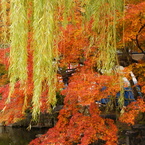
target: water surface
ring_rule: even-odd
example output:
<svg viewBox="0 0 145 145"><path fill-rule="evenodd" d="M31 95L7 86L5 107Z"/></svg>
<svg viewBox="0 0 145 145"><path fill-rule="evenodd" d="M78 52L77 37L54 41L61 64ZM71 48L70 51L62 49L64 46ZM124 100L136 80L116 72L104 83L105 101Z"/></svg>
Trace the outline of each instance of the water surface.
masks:
<svg viewBox="0 0 145 145"><path fill-rule="evenodd" d="M39 134L43 134L48 130L47 128L39 129L38 128L36 129L34 128L29 131L25 129L27 128L20 128L4 127L0 127L0 145L28 145L29 142L35 138L37 137L35 136Z"/></svg>

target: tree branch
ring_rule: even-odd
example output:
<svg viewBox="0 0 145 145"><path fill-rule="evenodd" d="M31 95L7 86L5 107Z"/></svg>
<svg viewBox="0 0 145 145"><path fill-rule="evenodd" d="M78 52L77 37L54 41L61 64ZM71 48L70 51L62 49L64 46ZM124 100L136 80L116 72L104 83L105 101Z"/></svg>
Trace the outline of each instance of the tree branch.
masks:
<svg viewBox="0 0 145 145"><path fill-rule="evenodd" d="M136 36L136 44L139 49L140 49L143 54L145 54L144 50L142 49L139 43L139 42L138 38L139 34L145 26L145 24L141 26L140 30L139 30L137 35Z"/></svg>

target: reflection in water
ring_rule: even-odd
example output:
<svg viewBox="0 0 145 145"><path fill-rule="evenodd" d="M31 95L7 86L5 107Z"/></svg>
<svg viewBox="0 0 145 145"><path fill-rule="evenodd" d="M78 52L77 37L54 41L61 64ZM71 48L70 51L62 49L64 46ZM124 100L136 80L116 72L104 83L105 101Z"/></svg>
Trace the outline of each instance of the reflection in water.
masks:
<svg viewBox="0 0 145 145"><path fill-rule="evenodd" d="M36 135L39 134L43 134L49 129L44 128L46 129L32 129L29 131L26 130L26 128L20 128L4 127L0 127L0 145L28 145L29 142L35 138L36 138Z"/></svg>

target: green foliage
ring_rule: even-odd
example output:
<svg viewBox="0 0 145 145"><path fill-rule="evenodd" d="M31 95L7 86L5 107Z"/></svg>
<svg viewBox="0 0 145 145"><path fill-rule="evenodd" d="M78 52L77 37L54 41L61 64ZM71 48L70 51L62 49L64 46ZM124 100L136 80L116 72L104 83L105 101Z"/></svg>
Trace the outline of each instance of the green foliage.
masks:
<svg viewBox="0 0 145 145"><path fill-rule="evenodd" d="M20 0L14 1L16 0L11 0L10 8L11 12L10 18L11 22L10 31L10 39L11 43L10 60L9 72L10 82L10 91L8 99L8 103L10 101L10 97L14 89L15 84L18 79L19 79L22 84L26 84L25 83L27 79L27 37L28 33L27 22L27 11L25 6L26 2L25 0Z"/></svg>
<svg viewBox="0 0 145 145"><path fill-rule="evenodd" d="M117 41L116 34L116 27L118 16L117 17L117 12L122 10L123 6L123 2L118 0L109 1L107 0L99 1L95 0L90 0L86 5L86 19L93 19L92 29L97 33L97 37L93 38L94 42L99 42L98 49L98 57L97 61L98 69L100 69L104 72L102 73L109 73L110 69L114 67L117 63L116 56L116 39ZM90 36L93 37L94 37L95 36Z"/></svg>
<svg viewBox="0 0 145 145"><path fill-rule="evenodd" d="M2 10L1 8L1 14L0 12L2 19L2 20L4 27L3 25L4 29L2 30L3 32L1 38L2 38L0 43L3 44L7 43L6 42L7 36L6 26L8 25L6 25L7 21L7 10L6 12L7 8L7 4L6 6L7 1L6 0L2 0L1 2L1 6Z"/></svg>

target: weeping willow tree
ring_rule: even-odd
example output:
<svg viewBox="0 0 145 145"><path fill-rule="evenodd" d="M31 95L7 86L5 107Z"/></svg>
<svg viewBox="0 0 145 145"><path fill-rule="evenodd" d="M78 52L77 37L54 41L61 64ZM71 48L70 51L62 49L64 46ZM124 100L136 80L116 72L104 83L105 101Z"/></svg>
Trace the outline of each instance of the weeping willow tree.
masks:
<svg viewBox="0 0 145 145"><path fill-rule="evenodd" d="M56 102L56 79L57 69L58 51L56 45L59 33L57 30L58 25L59 9L63 10L62 11L63 20L62 25L66 25L68 22L68 17L72 16L75 10L75 6L78 2L85 10L84 17L84 22L93 19L93 25L92 29L96 32L97 36L95 39L100 42L97 56L98 58L97 62L98 68L106 71L106 72L116 64L116 33L117 11L122 11L122 1L118 0L111 0L113 1L105 0L66 0L10 0L10 38L9 40L11 48L10 55L10 65L9 69L10 85L10 91L7 103L10 102L10 97L14 90L15 84L18 80L20 81L22 88L25 88L27 84L28 73L27 68L28 54L27 50L28 40L29 26L32 30L32 44L31 46L33 50L33 77L34 89L32 101L33 106L32 113L34 120L40 113L40 98L42 91L43 86L43 82L45 82L48 89L49 87L47 104L49 105L55 106ZM2 19L5 24L6 22L6 5L5 0L2 0L3 4L2 11ZM31 22L30 27L28 24L29 19L28 12L30 2L32 4L31 11L32 11ZM3 35L6 36L6 31L3 31Z"/></svg>
<svg viewBox="0 0 145 145"><path fill-rule="evenodd" d="M86 9L86 18L87 20L91 18L93 18L93 25L92 29L96 32L97 36L97 37L92 36L91 40L94 40L99 42L98 49L98 54L96 54L97 60L97 65L98 69L102 71L104 73L109 73L109 69L110 70L117 64L116 53L116 42L117 44L116 29L117 21L120 17L119 18L117 14L118 12L122 13L123 11L123 1L117 0L111 0L113 1L105 0L101 0L99 1L95 0L91 0L87 2Z"/></svg>
<svg viewBox="0 0 145 145"><path fill-rule="evenodd" d="M1 3L1 8L0 9L1 13L0 14L1 18L1 22L2 22L0 26L1 30L0 31L0 35L1 39L0 44L3 48L4 47L8 44L9 32L9 26L8 28L9 24L9 10L8 12L9 8L9 0L2 0Z"/></svg>

